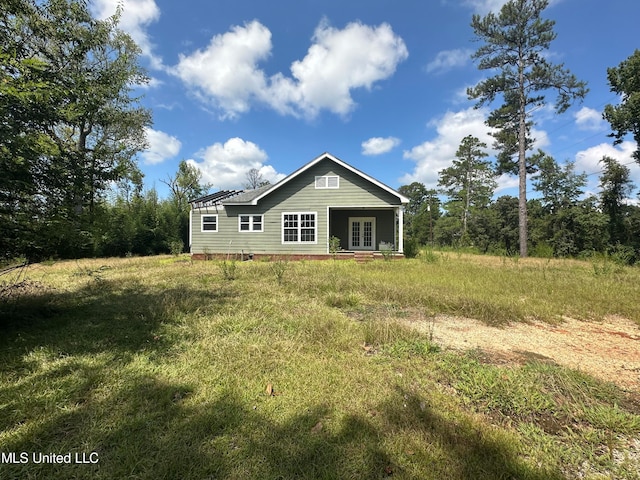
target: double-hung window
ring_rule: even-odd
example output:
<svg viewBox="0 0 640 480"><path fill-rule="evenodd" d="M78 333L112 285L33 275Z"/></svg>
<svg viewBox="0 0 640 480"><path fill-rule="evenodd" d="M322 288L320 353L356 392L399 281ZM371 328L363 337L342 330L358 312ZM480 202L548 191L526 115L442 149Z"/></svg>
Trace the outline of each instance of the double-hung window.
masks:
<svg viewBox="0 0 640 480"><path fill-rule="evenodd" d="M263 215L239 215L239 232L263 232Z"/></svg>
<svg viewBox="0 0 640 480"><path fill-rule="evenodd" d="M201 218L201 232L218 232L218 215L203 215Z"/></svg>
<svg viewBox="0 0 640 480"><path fill-rule="evenodd" d="M301 212L297 213L283 213L282 220L282 243L316 243L317 233L317 220L315 212Z"/></svg>

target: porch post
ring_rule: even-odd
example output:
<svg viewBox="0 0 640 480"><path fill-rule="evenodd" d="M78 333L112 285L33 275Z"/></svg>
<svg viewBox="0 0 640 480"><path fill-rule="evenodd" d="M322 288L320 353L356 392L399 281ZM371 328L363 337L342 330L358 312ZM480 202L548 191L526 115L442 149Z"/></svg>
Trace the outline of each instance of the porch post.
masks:
<svg viewBox="0 0 640 480"><path fill-rule="evenodd" d="M403 218L404 208L402 205L398 207L399 232L398 245L398 251L399 253L403 253Z"/></svg>

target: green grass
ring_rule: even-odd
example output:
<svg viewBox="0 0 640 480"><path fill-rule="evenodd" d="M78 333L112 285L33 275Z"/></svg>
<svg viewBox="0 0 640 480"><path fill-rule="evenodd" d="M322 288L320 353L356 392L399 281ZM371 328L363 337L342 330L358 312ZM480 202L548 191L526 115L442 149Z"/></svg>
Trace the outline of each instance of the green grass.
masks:
<svg viewBox="0 0 640 480"><path fill-rule="evenodd" d="M458 356L437 347L428 334L418 334L401 321L417 313L426 318L439 313L469 316L497 326L533 319L557 323L564 315L587 320L618 314L640 323L640 271L626 267L598 273L587 262L505 259L432 252L430 258L358 265L352 262L238 262L231 277L219 262L192 262L184 257L85 260L34 265L28 271L26 284L0 302L0 453L98 453L98 464L0 464L0 478L185 479L305 478L498 479L639 478L640 397L579 372L544 363L506 366L489 365L477 351Z"/></svg>

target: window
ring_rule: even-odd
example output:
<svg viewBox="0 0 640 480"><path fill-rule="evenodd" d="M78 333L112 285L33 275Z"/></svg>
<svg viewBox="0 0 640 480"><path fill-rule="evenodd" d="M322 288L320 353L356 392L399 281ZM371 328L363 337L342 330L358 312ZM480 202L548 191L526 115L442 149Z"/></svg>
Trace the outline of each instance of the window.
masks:
<svg viewBox="0 0 640 480"><path fill-rule="evenodd" d="M283 222L282 243L316 243L316 212L306 212L304 213L283 213Z"/></svg>
<svg viewBox="0 0 640 480"><path fill-rule="evenodd" d="M263 215L239 215L239 232L263 232Z"/></svg>
<svg viewBox="0 0 640 480"><path fill-rule="evenodd" d="M218 215L207 215L202 217L201 232L217 232L217 225Z"/></svg>
<svg viewBox="0 0 640 480"><path fill-rule="evenodd" d="M315 189L335 189L339 188L339 176L315 176Z"/></svg>

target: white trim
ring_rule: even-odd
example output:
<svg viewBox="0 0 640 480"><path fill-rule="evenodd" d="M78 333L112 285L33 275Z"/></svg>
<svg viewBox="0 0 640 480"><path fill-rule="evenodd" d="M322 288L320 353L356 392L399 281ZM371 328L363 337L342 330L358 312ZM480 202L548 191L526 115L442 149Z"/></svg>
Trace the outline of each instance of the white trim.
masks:
<svg viewBox="0 0 640 480"><path fill-rule="evenodd" d="M238 214L238 233L264 233L264 214ZM241 230L241 223L242 225L241 219L243 217L249 217L249 230ZM260 223L261 229L259 230L254 229L254 217L261 217Z"/></svg>
<svg viewBox="0 0 640 480"><path fill-rule="evenodd" d="M403 253L403 227L404 217L403 219L404 211L404 207L398 207L398 238L396 244L398 246L397 253ZM394 227L394 235L395 233L395 225ZM394 220L395 222L395 217Z"/></svg>
<svg viewBox="0 0 640 480"><path fill-rule="evenodd" d="M218 220L218 215L216 214L205 214L201 216L201 233L214 233L218 232L219 221ZM204 229L204 225L205 221L203 220L207 217L214 217L215 219L215 226L216 228L214 230L210 229Z"/></svg>
<svg viewBox="0 0 640 480"><path fill-rule="evenodd" d="M327 254L331 253L330 251L330 247L329 243L330 239L330 215L331 207L327 205L326 210L326 252Z"/></svg>
<svg viewBox="0 0 640 480"><path fill-rule="evenodd" d="M281 243L284 245L289 245L300 244L302 245L309 244L309 245L318 243L318 216L317 212L303 211L295 211L291 212L282 212L281 217ZM301 215L313 215L314 217L313 227L314 233L314 241L301 241L301 233L302 229L300 218ZM298 215L298 224L296 228L298 240L296 241L285 241L285 215Z"/></svg>
<svg viewBox="0 0 640 480"><path fill-rule="evenodd" d="M192 237L193 229L192 231L193 225L193 211L194 210L190 209L189 214L189 230L188 234L189 250L191 253L192 241Z"/></svg>
<svg viewBox="0 0 640 480"><path fill-rule="evenodd" d="M324 159L328 159L359 176L398 198L401 204L409 203L409 199L393 189L346 163L340 160L334 156L328 153L324 153L313 160L289 175L282 180L266 190L256 197L250 202L240 204L242 205L257 205L258 201L275 190L292 180ZM226 201L226 205L234 205L233 201Z"/></svg>
<svg viewBox="0 0 640 480"><path fill-rule="evenodd" d="M315 176L315 182L314 180L315 189L339 189L339 183L340 177L337 175L323 175L321 176ZM330 185L330 179L335 179L335 185ZM319 181L320 179L325 181L320 183L324 183L324 185L319 185Z"/></svg>
<svg viewBox="0 0 640 480"><path fill-rule="evenodd" d="M349 250L357 250L376 251L376 217L350 217L348 219L348 244ZM364 246L364 222L371 222L371 246ZM359 223L360 232L358 242L363 244L357 245L353 245L353 225L354 221ZM394 216L394 222L395 220L395 214Z"/></svg>

